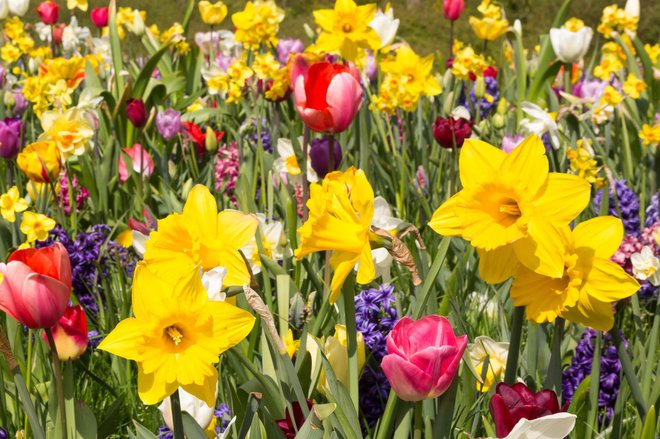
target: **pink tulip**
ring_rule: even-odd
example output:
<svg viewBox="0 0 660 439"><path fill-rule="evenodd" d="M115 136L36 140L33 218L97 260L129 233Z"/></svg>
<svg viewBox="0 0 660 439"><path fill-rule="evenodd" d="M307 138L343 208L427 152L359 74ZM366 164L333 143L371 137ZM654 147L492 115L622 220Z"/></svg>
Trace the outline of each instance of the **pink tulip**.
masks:
<svg viewBox="0 0 660 439"><path fill-rule="evenodd" d="M445 18L454 21L458 19L463 12L465 8L465 0L443 0L443 11Z"/></svg>
<svg viewBox="0 0 660 439"><path fill-rule="evenodd" d="M148 152L139 144L135 144L130 148L124 148L123 151L131 158L133 171L148 178L151 176L154 170L154 163ZM128 172L123 155L120 154L118 166L119 178L120 183L124 183L128 178Z"/></svg>
<svg viewBox="0 0 660 439"><path fill-rule="evenodd" d="M291 72L291 82L293 86L296 109L305 124L313 131L329 133L340 133L348 128L361 106L363 93L360 83L358 71L353 64L344 65L325 62L318 62L308 66L303 55L299 55L292 61Z"/></svg>
<svg viewBox="0 0 660 439"><path fill-rule="evenodd" d="M407 401L418 401L428 398L434 398L444 393L450 385L456 374L468 341L466 335L456 337L452 327L445 317L430 315L416 321L406 317L399 320L387 338L387 346L388 354L382 359L382 368L389 382L400 399Z"/></svg>
<svg viewBox="0 0 660 439"><path fill-rule="evenodd" d="M72 286L72 277L69 256L65 247L61 243L56 243L52 246L39 249L31 249L17 250L10 256L7 264L0 263L0 271L2 278L0 285L0 310L4 311L21 323L31 328L49 328L56 324L64 312L68 303Z"/></svg>

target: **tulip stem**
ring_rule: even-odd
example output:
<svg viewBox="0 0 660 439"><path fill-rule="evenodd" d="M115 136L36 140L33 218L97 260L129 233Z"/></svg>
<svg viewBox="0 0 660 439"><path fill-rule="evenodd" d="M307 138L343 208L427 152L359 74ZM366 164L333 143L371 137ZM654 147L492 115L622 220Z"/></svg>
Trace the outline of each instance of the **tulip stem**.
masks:
<svg viewBox="0 0 660 439"><path fill-rule="evenodd" d="M307 221L308 213L307 201L309 198L309 186L307 178L307 170L308 150L310 138L310 129L305 125L303 133L303 137L302 154L303 154L301 166L302 175L303 197L302 204L303 202L303 221Z"/></svg>
<svg viewBox="0 0 660 439"><path fill-rule="evenodd" d="M423 400L413 403L414 415L414 431L413 435L414 439L422 439L424 430L423 419Z"/></svg>
<svg viewBox="0 0 660 439"><path fill-rule="evenodd" d="M559 395L561 391L562 373L561 363L562 361L561 344L563 337L565 320L562 318L557 318L555 321L555 326L552 349L546 380L545 387L554 390Z"/></svg>
<svg viewBox="0 0 660 439"><path fill-rule="evenodd" d="M172 419L175 439L184 439L184 434L182 417L181 406L178 388L170 397L171 406L172 410Z"/></svg>
<svg viewBox="0 0 660 439"><path fill-rule="evenodd" d="M355 292L355 278L353 273L350 273L344 283L342 294L342 298L344 307L343 317L346 328L348 360L348 374L349 394L354 405L357 414L359 412L359 390L358 386L359 374L359 365L357 339L356 333L355 304L354 298Z"/></svg>
<svg viewBox="0 0 660 439"><path fill-rule="evenodd" d="M449 58L453 58L453 54L454 34L454 20L450 20L449 40Z"/></svg>
<svg viewBox="0 0 660 439"><path fill-rule="evenodd" d="M334 143L335 139L333 134L329 134L328 137L328 173L332 173L335 169L334 152Z"/></svg>
<svg viewBox="0 0 660 439"><path fill-rule="evenodd" d="M520 352L523 324L525 311L525 307L515 307L513 317L509 345L509 350L507 358L507 362L505 372L505 384L514 385L517 375L518 361Z"/></svg>
<svg viewBox="0 0 660 439"><path fill-rule="evenodd" d="M396 395L393 389L390 389L388 400L382 417L378 428L378 432L377 439L384 439L392 437L392 429L399 399Z"/></svg>
<svg viewBox="0 0 660 439"><path fill-rule="evenodd" d="M38 416L26 386L24 378L18 365L12 353L10 343L0 325L0 352L7 362L8 368L12 375L22 404L31 426L32 430L32 436L36 439L45 439L44 432L38 422Z"/></svg>
<svg viewBox="0 0 660 439"><path fill-rule="evenodd" d="M61 425L63 433L67 432L66 417L64 401L63 383L61 365L57 351L55 342L50 328L45 328L44 330L46 334L51 352L52 362L58 400L58 408L60 415Z"/></svg>

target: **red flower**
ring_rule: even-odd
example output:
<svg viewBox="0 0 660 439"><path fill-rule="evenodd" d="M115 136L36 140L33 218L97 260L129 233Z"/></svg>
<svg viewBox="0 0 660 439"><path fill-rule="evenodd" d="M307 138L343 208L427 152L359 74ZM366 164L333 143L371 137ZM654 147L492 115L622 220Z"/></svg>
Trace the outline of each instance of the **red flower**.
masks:
<svg viewBox="0 0 660 439"><path fill-rule="evenodd" d="M79 304L73 307L68 305L63 315L55 325L51 329L58 356L61 361L75 360L86 351L88 343L88 329L86 317L82 308ZM47 341L45 332L42 337Z"/></svg>
<svg viewBox="0 0 660 439"><path fill-rule="evenodd" d="M296 437L296 431L300 430L305 421L302 410L300 404L295 400L292 404L294 419L292 420L288 408L285 413L286 417L287 418L278 420L276 422L281 431L282 431L287 439L291 439ZM313 408L312 407L312 403L310 400L306 400L309 409ZM293 425L295 420L295 426Z"/></svg>
<svg viewBox="0 0 660 439"><path fill-rule="evenodd" d="M498 73L497 69L493 66L489 66L484 70L483 75L485 77L490 77L497 78Z"/></svg>
<svg viewBox="0 0 660 439"><path fill-rule="evenodd" d="M471 124L467 119L453 117L445 118L439 116L434 123L433 128L433 134L437 143L444 148L450 149L454 148L454 144L459 149L463 144L465 139L469 138L472 132L471 128Z"/></svg>
<svg viewBox="0 0 660 439"><path fill-rule="evenodd" d="M93 8L90 13L91 20L97 28L102 28L107 26L108 22L109 8L107 7L100 8Z"/></svg>
<svg viewBox="0 0 660 439"><path fill-rule="evenodd" d="M202 131L201 127L196 124L192 122L182 122L183 127L185 128L185 132L190 139L194 142L196 147L197 153L201 155L206 151L206 133ZM216 138L219 143L224 136L224 131L215 132Z"/></svg>
<svg viewBox="0 0 660 439"><path fill-rule="evenodd" d="M444 17L452 21L457 20L463 12L465 8L465 0L443 0L443 11Z"/></svg>
<svg viewBox="0 0 660 439"><path fill-rule="evenodd" d="M511 431L521 418L532 420L545 416L557 413L560 411L558 399L554 391L550 390L542 390L537 393L532 392L528 387L521 383L517 383L512 386L503 383L499 383L496 388L496 392L491 399L489 406L490 412L496 425L496 433L498 438L506 437Z"/></svg>
<svg viewBox="0 0 660 439"><path fill-rule="evenodd" d="M57 23L59 16L59 6L56 2L50 1L41 2L36 9L39 15L42 22L47 25L53 25Z"/></svg>
<svg viewBox="0 0 660 439"><path fill-rule="evenodd" d="M131 123L137 128L141 128L145 126L147 121L147 112L146 107L144 103L141 99L134 99L132 98L127 100L126 105L126 114Z"/></svg>

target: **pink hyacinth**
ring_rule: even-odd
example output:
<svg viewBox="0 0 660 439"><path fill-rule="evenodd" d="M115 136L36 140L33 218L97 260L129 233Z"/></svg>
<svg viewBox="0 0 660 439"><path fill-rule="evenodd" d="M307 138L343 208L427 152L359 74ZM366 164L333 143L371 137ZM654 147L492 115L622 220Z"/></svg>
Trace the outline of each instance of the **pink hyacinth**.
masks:
<svg viewBox="0 0 660 439"><path fill-rule="evenodd" d="M62 208L66 215L70 215L71 211L68 180L66 170L62 170L59 176L60 191L58 197L58 205ZM84 187L80 185L75 175L74 174L71 180L71 184L76 205L76 212L78 212L82 207L84 203L89 196L88 190Z"/></svg>
<svg viewBox="0 0 660 439"><path fill-rule="evenodd" d="M235 187L239 172L239 154L236 141L222 146L218 151L215 163L215 187L216 191L221 191L224 189L226 195L230 197L233 203L236 204L235 191Z"/></svg>

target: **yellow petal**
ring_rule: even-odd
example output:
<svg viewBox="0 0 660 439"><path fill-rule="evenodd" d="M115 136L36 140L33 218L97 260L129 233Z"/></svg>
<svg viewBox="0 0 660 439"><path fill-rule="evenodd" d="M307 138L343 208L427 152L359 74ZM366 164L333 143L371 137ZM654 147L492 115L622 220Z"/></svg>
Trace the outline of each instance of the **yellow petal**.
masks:
<svg viewBox="0 0 660 439"><path fill-rule="evenodd" d="M251 331L255 322L255 317L248 312L225 302L219 302L211 301L206 305L213 316L213 329L214 339L222 341L219 354L236 345L242 341Z"/></svg>
<svg viewBox="0 0 660 439"><path fill-rule="evenodd" d="M536 273L554 278L561 278L564 273L564 258L566 242L565 236L570 233L567 225L563 226L558 226L541 218L536 218L528 224L528 236L515 242L513 246L519 261L528 268Z"/></svg>
<svg viewBox="0 0 660 439"><path fill-rule="evenodd" d="M573 231L574 244L576 249L583 248L593 249L593 255L600 258L608 259L618 250L624 235L624 230L623 225L620 219L610 216L597 217L581 223L576 226Z"/></svg>
<svg viewBox="0 0 660 439"><path fill-rule="evenodd" d="M138 394L143 403L147 405L151 405L156 404L172 394L178 389L178 382L172 382L168 383L164 381L156 379L156 375L152 373L148 374L144 372L139 362L138 365Z"/></svg>
<svg viewBox="0 0 660 439"><path fill-rule="evenodd" d="M360 216L360 219L363 224L370 224L374 213L374 194L373 189L367 179L366 175L363 170L358 170L355 174L355 182L351 188L350 199L353 206Z"/></svg>
<svg viewBox="0 0 660 439"><path fill-rule="evenodd" d="M603 302L614 302L633 295L640 287L639 283L633 277L626 273L622 267L615 263L605 259L595 258L592 267L587 276L585 287L590 295L596 299Z"/></svg>
<svg viewBox="0 0 660 439"><path fill-rule="evenodd" d="M257 217L251 214L243 214L242 212L234 210L225 210L218 213L217 232L217 236L224 246L238 249L246 245L254 236L259 223Z"/></svg>
<svg viewBox="0 0 660 439"><path fill-rule="evenodd" d="M545 190L535 202L535 215L545 218L551 221L560 223L567 224L574 219L585 209L589 202L591 193L590 184L583 178L573 175L558 173L549 173L547 184Z"/></svg>
<svg viewBox="0 0 660 439"><path fill-rule="evenodd" d="M250 274L244 259L238 251L239 250L221 250L216 253L217 258L214 263L214 267L222 266L228 271L222 282L224 286L241 286L250 284Z"/></svg>
<svg viewBox="0 0 660 439"><path fill-rule="evenodd" d="M562 279L555 279L545 276L539 275L526 268L521 266L518 270L510 292L511 298L516 306L525 306L527 318L536 323L553 322L561 311L565 309L565 304L569 298L565 292L567 282Z"/></svg>
<svg viewBox="0 0 660 439"><path fill-rule="evenodd" d="M331 284L331 293L329 299L330 304L334 304L338 298L341 291L341 288L347 276L353 269L358 261L360 255L354 253L338 251L334 251L332 255L330 262L333 268L334 272Z"/></svg>
<svg viewBox="0 0 660 439"><path fill-rule="evenodd" d="M491 284L495 284L503 282L514 275L519 263L512 245L505 245L494 250L488 251L477 249L479 257L479 273L481 278L486 282Z"/></svg>
<svg viewBox="0 0 660 439"><path fill-rule="evenodd" d="M592 296L583 291L577 304L562 313L561 317L573 322L598 330L606 331L611 329L614 323L613 313L611 304L597 300Z"/></svg>
<svg viewBox="0 0 660 439"><path fill-rule="evenodd" d="M476 186L496 179L496 172L508 154L499 149L480 140L472 139L467 139L464 144L459 157L460 179L463 187L467 187Z"/></svg>
<svg viewBox="0 0 660 439"><path fill-rule="evenodd" d="M217 211L217 202L207 187L198 184L191 190L189 194L183 210L183 215L187 227L196 235L209 239L215 236L217 225L216 219Z"/></svg>
<svg viewBox="0 0 660 439"><path fill-rule="evenodd" d="M103 339L97 348L129 360L140 360L142 352L141 346L144 342L144 334L147 329L143 323L135 318L130 317L120 321L114 329Z"/></svg>
<svg viewBox="0 0 660 439"><path fill-rule="evenodd" d="M334 10L330 9L323 9L321 10L317 10L313 11L313 15L317 25L327 32L332 32L334 27L335 15Z"/></svg>
<svg viewBox="0 0 660 439"><path fill-rule="evenodd" d="M205 402L210 407L214 407L216 402L216 392L218 377L217 369L213 368L214 373L210 376L205 376L203 384L199 385L194 383L182 386L185 391Z"/></svg>
<svg viewBox="0 0 660 439"><path fill-rule="evenodd" d="M539 192L545 184L548 176L549 166L544 145L538 136L533 135L528 137L506 157L497 172L505 185L516 188L522 193L526 193L533 197Z"/></svg>
<svg viewBox="0 0 660 439"><path fill-rule="evenodd" d="M461 196L461 192L459 192L443 203L434 213L428 225L432 229L437 233L444 236L457 236L461 235L462 231L461 223L459 218L455 213L454 209Z"/></svg>
<svg viewBox="0 0 660 439"><path fill-rule="evenodd" d="M360 263L356 278L357 283L362 284L367 284L375 279L376 273L370 246L365 244L359 258L359 263Z"/></svg>

